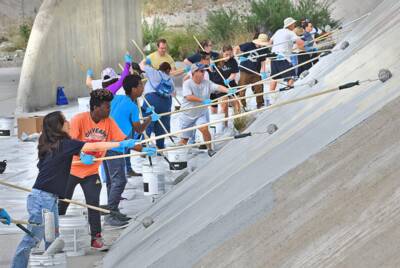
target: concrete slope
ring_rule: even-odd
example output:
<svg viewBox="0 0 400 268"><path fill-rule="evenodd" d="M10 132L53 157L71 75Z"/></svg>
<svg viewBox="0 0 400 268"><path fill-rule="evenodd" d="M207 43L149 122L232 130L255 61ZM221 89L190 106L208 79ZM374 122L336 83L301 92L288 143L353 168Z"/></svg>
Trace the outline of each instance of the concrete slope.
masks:
<svg viewBox="0 0 400 268"><path fill-rule="evenodd" d="M243 252L242 266L260 263L261 267L267 261L262 254L257 255L261 261L246 258L250 253L246 250L246 246L229 247L236 237L273 213L280 204L278 197L283 194L275 186L285 174L301 164L378 111L388 103L400 96L398 88L400 64L398 63L400 44L395 42L400 36L395 26L400 20L400 2L393 0L387 0L378 6L370 17L356 27L346 38L351 44L345 51L338 51L322 59L302 83L315 78L319 80L318 84L312 88L304 86L283 94L280 100L291 99L334 87L350 81L372 79L377 77L378 70L384 67L392 70L394 77L384 84L378 81L362 84L361 86L290 105L262 113L251 127L251 131L265 131L269 123L276 123L280 129L273 136L261 135L232 142L211 159L206 167L196 172L152 207L146 214L154 217L155 223L146 230L138 224L127 229L104 259L105 267L186 267L190 267L203 260L208 265L212 264L214 258L223 264L226 259L230 265L234 265L228 261ZM302 219L303 215L293 212L282 217L294 219ZM273 227L279 230L284 227L285 221L277 221ZM305 199L313 198L303 191L296 194ZM296 229L290 229L288 235L296 236ZM325 193L321 192L318 201L323 202ZM279 245L273 249L279 254ZM309 246L315 241L309 241ZM337 207L347 206L342 204Z"/></svg>
<svg viewBox="0 0 400 268"><path fill-rule="evenodd" d="M119 72L118 63L123 61L123 56L127 51L134 52L130 43L130 39L138 39L141 34L141 0L48 0L44 0L35 20L25 56L18 90L17 105L18 112L27 112L37 108L56 104L56 86L64 86L66 95L71 99L87 95L88 91L84 85L86 74L86 69L90 67L94 69L95 76L100 77L101 70L107 66L112 67ZM140 59L140 54L135 50L136 59Z"/></svg>

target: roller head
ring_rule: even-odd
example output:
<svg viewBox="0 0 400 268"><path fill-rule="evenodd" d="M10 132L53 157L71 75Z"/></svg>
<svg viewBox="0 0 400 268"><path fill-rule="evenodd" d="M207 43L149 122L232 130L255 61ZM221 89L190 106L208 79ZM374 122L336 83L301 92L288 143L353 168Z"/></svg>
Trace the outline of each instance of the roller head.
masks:
<svg viewBox="0 0 400 268"><path fill-rule="evenodd" d="M267 128L267 133L271 135L278 130L278 128L276 124L269 124Z"/></svg>
<svg viewBox="0 0 400 268"><path fill-rule="evenodd" d="M142 221L143 226L146 228L147 228L153 224L154 222L153 218L149 216L145 217Z"/></svg>
<svg viewBox="0 0 400 268"><path fill-rule="evenodd" d="M304 79L305 77L309 75L309 71L307 70L303 71L300 75L300 79Z"/></svg>
<svg viewBox="0 0 400 268"><path fill-rule="evenodd" d="M380 81L384 83L392 77L392 74L390 70L386 69L381 69L378 74L378 77Z"/></svg>
<svg viewBox="0 0 400 268"><path fill-rule="evenodd" d="M43 255L54 255L63 251L65 243L64 240L58 237L54 240L44 253Z"/></svg>
<svg viewBox="0 0 400 268"><path fill-rule="evenodd" d="M44 209L42 212L43 217L44 229L45 229L44 236L46 242L53 242L55 239L55 222L54 213L48 210Z"/></svg>
<svg viewBox="0 0 400 268"><path fill-rule="evenodd" d="M306 84L311 87L312 87L318 83L318 80L317 79L313 79L311 80Z"/></svg>
<svg viewBox="0 0 400 268"><path fill-rule="evenodd" d="M349 46L349 42L348 41L344 41L340 46L341 51L342 50L344 50Z"/></svg>

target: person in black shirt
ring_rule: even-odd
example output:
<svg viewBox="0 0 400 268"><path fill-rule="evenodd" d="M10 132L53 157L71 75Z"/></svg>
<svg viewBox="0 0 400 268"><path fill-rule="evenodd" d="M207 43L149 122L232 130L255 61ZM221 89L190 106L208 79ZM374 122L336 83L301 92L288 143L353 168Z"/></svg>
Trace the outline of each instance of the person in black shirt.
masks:
<svg viewBox="0 0 400 268"><path fill-rule="evenodd" d="M237 87L236 81L236 77L239 72L239 68L237 62L233 56L233 47L228 45L223 46L221 58L225 59L218 62L215 68L218 68L219 72L215 71L211 72L210 79L214 83L228 87ZM228 117L228 103L221 103L221 110L225 113L225 117ZM226 93L211 93L211 99L213 100L221 97L226 95ZM232 101L232 103L236 113L240 111L239 102L237 101ZM212 112L216 113L218 109L218 104L212 106ZM225 120L225 126L229 123ZM227 100L224 97L223 100Z"/></svg>
<svg viewBox="0 0 400 268"><path fill-rule="evenodd" d="M204 52L208 54L210 55L211 62L212 61L218 59L220 53L212 51L212 42L209 40L204 40L200 42L201 46L203 46L198 48L198 52L189 57L184 60L184 63L189 66L195 63L197 63L201 61L201 52ZM203 50L202 48L204 48L204 51Z"/></svg>
<svg viewBox="0 0 400 268"><path fill-rule="evenodd" d="M249 84L255 83L263 79L263 80L267 78L265 64L266 59L270 50L266 48L261 48L269 45L268 35L264 34L259 34L258 38L250 42L244 43L234 48L235 55L242 53L249 52L239 57L239 61L240 75L239 85L242 86ZM252 87L253 94L262 93L263 91L263 85L259 84ZM259 95L256 99L258 109L264 106L264 97ZM245 96L245 89L239 92L240 97ZM241 100L243 106L246 107L246 99ZM246 67L241 69L241 66Z"/></svg>
<svg viewBox="0 0 400 268"><path fill-rule="evenodd" d="M58 236L58 197L63 198L70 173L72 161L74 155L80 155L80 161L85 164L89 164L93 163L93 156L83 152L103 151L117 147L130 147L134 142L134 140L127 140L120 142L108 142L86 143L69 138L69 123L61 112L57 111L45 116L43 120L43 129L39 139L38 150L38 155L39 161L37 165L39 172L32 190L27 199L27 205L29 216L29 222L36 224L27 226L33 234L34 238L26 234L18 246L12 263L12 267L27 267L31 249L36 246L44 237L44 228L42 224L42 211L47 210L54 213L56 236ZM46 248L51 244L45 241Z"/></svg>

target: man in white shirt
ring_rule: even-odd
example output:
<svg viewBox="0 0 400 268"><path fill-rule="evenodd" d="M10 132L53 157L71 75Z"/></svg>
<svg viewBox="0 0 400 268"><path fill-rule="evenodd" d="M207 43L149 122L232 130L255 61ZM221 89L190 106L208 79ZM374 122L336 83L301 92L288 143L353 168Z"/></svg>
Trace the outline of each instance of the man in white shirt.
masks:
<svg viewBox="0 0 400 268"><path fill-rule="evenodd" d="M290 68L294 67L293 66L290 61L290 57L293 52L293 45L295 45L302 50L304 47L304 41L292 31L296 28L296 20L289 17L284 20L284 27L276 32L271 39L272 45L272 52L279 56L271 61L271 76L278 74L274 79L288 79L288 88L292 87L294 82L293 78L295 75L295 70ZM275 91L277 85L277 81L273 80L270 84L270 91ZM288 70L287 73L283 71Z"/></svg>

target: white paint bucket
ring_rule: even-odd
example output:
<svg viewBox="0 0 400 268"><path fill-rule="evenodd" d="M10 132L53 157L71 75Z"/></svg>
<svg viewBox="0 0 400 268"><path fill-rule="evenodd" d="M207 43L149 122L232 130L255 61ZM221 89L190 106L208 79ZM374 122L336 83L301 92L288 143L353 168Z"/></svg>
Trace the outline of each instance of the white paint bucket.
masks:
<svg viewBox="0 0 400 268"><path fill-rule="evenodd" d="M71 216L68 215L64 216L60 216L59 219L60 239L61 237L65 243L64 250L68 256L82 256L86 254L86 250L90 245L90 241L89 228L88 223L86 217L80 216Z"/></svg>
<svg viewBox="0 0 400 268"><path fill-rule="evenodd" d="M81 97L83 98L78 98L79 112L85 112L90 111L90 97Z"/></svg>
<svg viewBox="0 0 400 268"><path fill-rule="evenodd" d="M66 254L63 252L52 255L43 255L43 252L34 252L30 254L29 263L29 267L33 268L36 267L57 268L66 268L67 266L67 261Z"/></svg>
<svg viewBox="0 0 400 268"><path fill-rule="evenodd" d="M0 137L9 137L13 135L14 135L14 118L12 117L0 117Z"/></svg>
<svg viewBox="0 0 400 268"><path fill-rule="evenodd" d="M170 151L167 152L168 159L170 162L170 170L181 170L185 168L187 168L188 154L188 149L186 148L180 148L182 149L178 149Z"/></svg>
<svg viewBox="0 0 400 268"><path fill-rule="evenodd" d="M164 165L156 164L153 163L153 165L147 164L143 165L142 169L143 179L144 195L146 196L162 194L165 192L165 175L166 169Z"/></svg>
<svg viewBox="0 0 400 268"><path fill-rule="evenodd" d="M212 127L214 126L216 130L216 134L222 134L224 129L224 122L218 122L220 123L216 123L209 126ZM210 122L213 122L217 120L221 120L221 119L225 118L225 114L223 113L219 113L215 114L210 114Z"/></svg>

